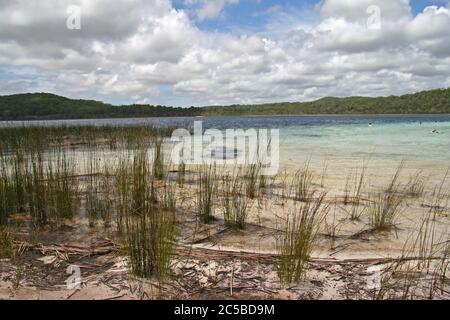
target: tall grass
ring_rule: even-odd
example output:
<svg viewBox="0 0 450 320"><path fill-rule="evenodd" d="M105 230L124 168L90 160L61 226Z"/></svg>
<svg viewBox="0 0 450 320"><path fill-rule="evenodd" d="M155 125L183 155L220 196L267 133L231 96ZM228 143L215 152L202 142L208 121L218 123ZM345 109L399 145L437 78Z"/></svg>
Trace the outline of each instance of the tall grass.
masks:
<svg viewBox="0 0 450 320"><path fill-rule="evenodd" d="M375 292L375 299L393 298L406 300L411 299L423 298L433 299L438 291L445 289L450 257L449 252L450 244L448 235L438 237L436 226L437 221L433 217L433 213L431 209L420 223L416 235L407 239L404 245L402 252L401 257L388 265L383 274L381 285Z"/></svg>
<svg viewBox="0 0 450 320"><path fill-rule="evenodd" d="M0 259L9 259L14 256L14 249L13 244L14 238L13 240L13 235L9 228L5 227L0 227Z"/></svg>
<svg viewBox="0 0 450 320"><path fill-rule="evenodd" d="M163 185L159 202L160 203L162 208L168 211L168 212L175 213L176 210L177 196L176 184L172 182L168 179L166 178Z"/></svg>
<svg viewBox="0 0 450 320"><path fill-rule="evenodd" d="M0 226L6 225L8 222L8 217L13 211L16 204L15 199L16 201L14 186L8 173L8 168L4 156L0 155L0 171L1 169L0 176Z"/></svg>
<svg viewBox="0 0 450 320"><path fill-rule="evenodd" d="M116 224L120 235L122 231L122 227L124 224L124 219L131 214L131 183L130 179L131 175L131 167L129 163L127 158L121 158L115 172L115 200L117 208L116 219Z"/></svg>
<svg viewBox="0 0 450 320"><path fill-rule="evenodd" d="M155 276L162 282L167 276L170 269L170 263L174 246L175 236L175 227L173 215L159 208L154 203L151 203L139 209L139 211L125 217L125 223L122 229L125 242L125 250L129 258L131 273L139 277L149 278Z"/></svg>
<svg viewBox="0 0 450 320"><path fill-rule="evenodd" d="M201 167L198 174L197 193L197 199L196 203L197 211L198 216L201 222L206 224L210 223L213 219L214 207L214 198L216 194L217 185L217 181L216 169L215 165L209 165L211 166Z"/></svg>
<svg viewBox="0 0 450 320"><path fill-rule="evenodd" d="M352 195L350 201L351 206L350 213L350 219L354 221L359 220L366 210L366 207L361 208L361 199L365 184L365 167L363 164L361 171L356 170L354 177L354 185Z"/></svg>
<svg viewBox="0 0 450 320"><path fill-rule="evenodd" d="M179 167L178 165L177 178L178 187L183 188L185 183L186 177L186 165L184 162L180 162Z"/></svg>
<svg viewBox="0 0 450 320"><path fill-rule="evenodd" d="M88 161L88 171L86 191L85 211L89 220L89 226L94 227L97 221L101 219L105 227L110 227L112 218L112 214L115 205L114 190L112 184L109 165L105 163L103 167L103 173L99 175L100 166L96 152L90 152Z"/></svg>
<svg viewBox="0 0 450 320"><path fill-rule="evenodd" d="M388 230L394 226L397 218L401 211L401 207L405 200L404 196L400 194L395 194L379 193L373 197L372 197L370 206L369 207L369 221L370 225L374 230L381 231Z"/></svg>
<svg viewBox="0 0 450 320"><path fill-rule="evenodd" d="M443 216L447 209L448 203L450 199L448 186L446 186L447 179L450 171L450 167L446 172L442 179L442 182L437 186L435 188L432 194L432 202L431 209L433 212L433 218L436 219L436 217Z"/></svg>
<svg viewBox="0 0 450 320"><path fill-rule="evenodd" d="M16 237L11 229L7 227L0 226L0 259L9 259L16 268L15 273L14 285L16 288L19 286L23 271L23 263L22 259L23 253L23 248L14 245L14 241L16 240Z"/></svg>
<svg viewBox="0 0 450 320"><path fill-rule="evenodd" d="M246 195L250 198L253 199L257 196L259 189L258 181L260 177L261 167L260 163L253 163L246 166L247 168L245 175L245 179L246 183L245 188Z"/></svg>
<svg viewBox="0 0 450 320"><path fill-rule="evenodd" d="M26 189L26 202L28 211L33 219L34 225L39 226L52 222L57 223L65 219L71 219L77 211L79 207L78 188L78 181L74 177L73 165L66 156L64 151L59 150L56 156L56 160L50 159L45 161L43 152L39 150L29 155L30 159L26 171L26 177L25 181Z"/></svg>
<svg viewBox="0 0 450 320"><path fill-rule="evenodd" d="M419 197L423 195L425 188L425 178L423 175L421 170L419 170L411 176L407 185L406 190L406 194L411 197Z"/></svg>
<svg viewBox="0 0 450 320"><path fill-rule="evenodd" d="M306 265L310 257L317 235L324 220L328 212L328 206L324 204L326 193L322 193L315 199L313 194L309 196L311 200L302 204L300 208L292 217L288 218L283 235L279 244L279 252L281 256L278 268L278 273L281 283L285 285L289 285L293 283L298 283L304 278Z"/></svg>
<svg viewBox="0 0 450 320"><path fill-rule="evenodd" d="M325 160L323 164L320 180L320 185L323 189L325 186L325 181L327 176L328 166L328 162Z"/></svg>
<svg viewBox="0 0 450 320"><path fill-rule="evenodd" d="M157 136L153 138L154 144L154 149L153 170L153 174L156 179L161 180L165 177L165 170L166 172L165 165L164 151L163 146L164 138L162 137Z"/></svg>
<svg viewBox="0 0 450 320"><path fill-rule="evenodd" d="M38 153L31 155L31 167L28 171L26 181L27 200L28 210L33 220L34 226L41 226L47 223L49 218L49 204L50 192L46 178L45 166L42 155L39 151Z"/></svg>
<svg viewBox="0 0 450 320"><path fill-rule="evenodd" d="M238 175L233 175L224 177L223 182L223 195L222 202L224 213L224 219L226 227L231 228L244 229L246 225L246 220L248 213L248 198L244 194L244 186Z"/></svg>
<svg viewBox="0 0 450 320"><path fill-rule="evenodd" d="M131 273L137 276L147 278L155 276L161 281L166 278L170 270L170 263L176 235L174 213L174 195L169 187L165 187L162 202L158 202L152 170L153 165L150 161L146 150L141 150L133 157L131 166L124 162L119 167L116 187L119 196L118 213L119 231L124 244L125 252L129 258Z"/></svg>
<svg viewBox="0 0 450 320"><path fill-rule="evenodd" d="M78 146L83 145L91 147L105 146L113 150L119 147L125 147L135 148L141 145L145 140L148 144L154 136L167 137L173 132L174 128L170 127L153 127L148 125L126 126L98 126L94 125L72 126L61 125L57 126L25 126L0 128L0 144L3 149L8 152L18 149L20 147L30 151L35 147L42 148L45 152L57 145L72 146Z"/></svg>
<svg viewBox="0 0 450 320"><path fill-rule="evenodd" d="M65 150L58 150L55 163L49 162L47 173L48 192L50 199L50 210L49 215L56 220L67 219L72 219L77 212L79 207L79 197L78 199L79 189L78 180L74 178L75 174L74 165L67 156Z"/></svg>
<svg viewBox="0 0 450 320"><path fill-rule="evenodd" d="M390 194L397 193L401 192L401 186L399 180L402 172L404 168L404 162L403 160L397 168L388 186L385 191L385 193Z"/></svg>
<svg viewBox="0 0 450 320"><path fill-rule="evenodd" d="M26 200L26 162L24 153L22 149L17 149L12 152L5 152L0 148L0 225L6 224L8 217L11 213L18 213L25 210Z"/></svg>
<svg viewBox="0 0 450 320"><path fill-rule="evenodd" d="M404 166L403 161L397 169L385 191L377 193L376 195L372 197L369 209L369 221L370 225L374 230L381 231L388 230L393 227L398 216L401 212L403 203L405 202L406 198L405 192L401 187L399 180L401 172Z"/></svg>
<svg viewBox="0 0 450 320"><path fill-rule="evenodd" d="M294 192L294 199L297 201L301 201L305 202L309 201L309 196L311 195L312 187L313 176L309 169L309 159L305 164L304 168L298 171L293 178L292 185Z"/></svg>
<svg viewBox="0 0 450 320"><path fill-rule="evenodd" d="M111 222L112 212L114 209L114 201L110 198L109 194L104 191L99 190L107 190L104 185L108 179L104 179L101 183L101 185L99 188L95 187L90 187L87 189L86 202L85 208L89 221L89 226L94 227L97 221L100 219L102 220L105 227L111 227Z"/></svg>

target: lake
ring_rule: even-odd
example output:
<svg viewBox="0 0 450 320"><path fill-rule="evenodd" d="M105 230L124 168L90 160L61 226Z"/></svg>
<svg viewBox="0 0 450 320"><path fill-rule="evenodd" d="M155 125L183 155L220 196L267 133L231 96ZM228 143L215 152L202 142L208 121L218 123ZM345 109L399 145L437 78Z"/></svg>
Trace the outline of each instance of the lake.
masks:
<svg viewBox="0 0 450 320"><path fill-rule="evenodd" d="M321 170L326 163L330 171L338 175L341 172L347 172L349 168L356 168L365 165L379 172L396 168L404 159L408 168L434 171L437 175L442 174L444 168L450 166L450 115L323 115L318 116L269 116L211 117L152 118L72 120L13 122L0 122L0 126L42 125L46 126L63 125L91 125L100 126L107 125L124 126L139 125L170 126L186 128L192 128L194 121L202 121L203 129L243 129L256 128L280 129L280 160L281 168L291 171L300 168L310 159L312 170Z"/></svg>

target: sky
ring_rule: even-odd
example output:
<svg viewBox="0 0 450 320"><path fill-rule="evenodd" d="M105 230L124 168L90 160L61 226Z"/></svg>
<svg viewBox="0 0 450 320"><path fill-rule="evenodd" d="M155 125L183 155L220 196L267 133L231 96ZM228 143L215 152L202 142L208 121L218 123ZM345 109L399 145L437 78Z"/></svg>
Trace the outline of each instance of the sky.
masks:
<svg viewBox="0 0 450 320"><path fill-rule="evenodd" d="M0 95L30 92L49 92L73 98L95 99L114 104L144 103L187 107L191 106L239 104L313 100L327 96L376 96L397 95L435 88L450 87L450 2L446 0L309 0L302 1L272 0L85 0L0 0Z"/></svg>

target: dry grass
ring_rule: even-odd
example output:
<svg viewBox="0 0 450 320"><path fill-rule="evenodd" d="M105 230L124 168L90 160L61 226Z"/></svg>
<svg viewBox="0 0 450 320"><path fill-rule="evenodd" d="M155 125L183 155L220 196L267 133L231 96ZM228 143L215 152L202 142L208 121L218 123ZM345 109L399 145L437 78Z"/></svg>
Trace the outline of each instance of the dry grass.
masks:
<svg viewBox="0 0 450 320"><path fill-rule="evenodd" d="M423 219L420 224L415 236L409 237L404 246L401 257L387 266L383 272L381 280L381 285L374 293L374 299L401 299L405 300L418 299L433 299L440 291L441 295L447 286L450 261L450 238L439 237L436 228L436 220L433 219L433 213L430 211Z"/></svg>

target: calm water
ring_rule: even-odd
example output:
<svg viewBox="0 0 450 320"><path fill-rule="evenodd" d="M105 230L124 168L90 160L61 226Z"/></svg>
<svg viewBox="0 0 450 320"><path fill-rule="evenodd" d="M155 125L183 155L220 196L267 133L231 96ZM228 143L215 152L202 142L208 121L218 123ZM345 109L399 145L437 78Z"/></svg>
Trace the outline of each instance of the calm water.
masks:
<svg viewBox="0 0 450 320"><path fill-rule="evenodd" d="M168 118L82 120L54 121L12 122L0 122L0 126L43 125L123 125L150 124L158 126L171 126L187 128L191 128L194 121L203 121L203 129L212 128L222 129L275 128L280 129L280 159L282 168L294 169L301 167L306 160L311 158L311 164L319 169L326 161L331 169L338 170L344 168L361 166L363 161L371 167L390 168L397 166L402 160L406 160L409 167L428 169L441 169L450 165L450 115L431 115L421 116L295 116L263 117L259 116L243 117ZM435 129L440 133L431 133ZM373 123L372 128L367 123Z"/></svg>

